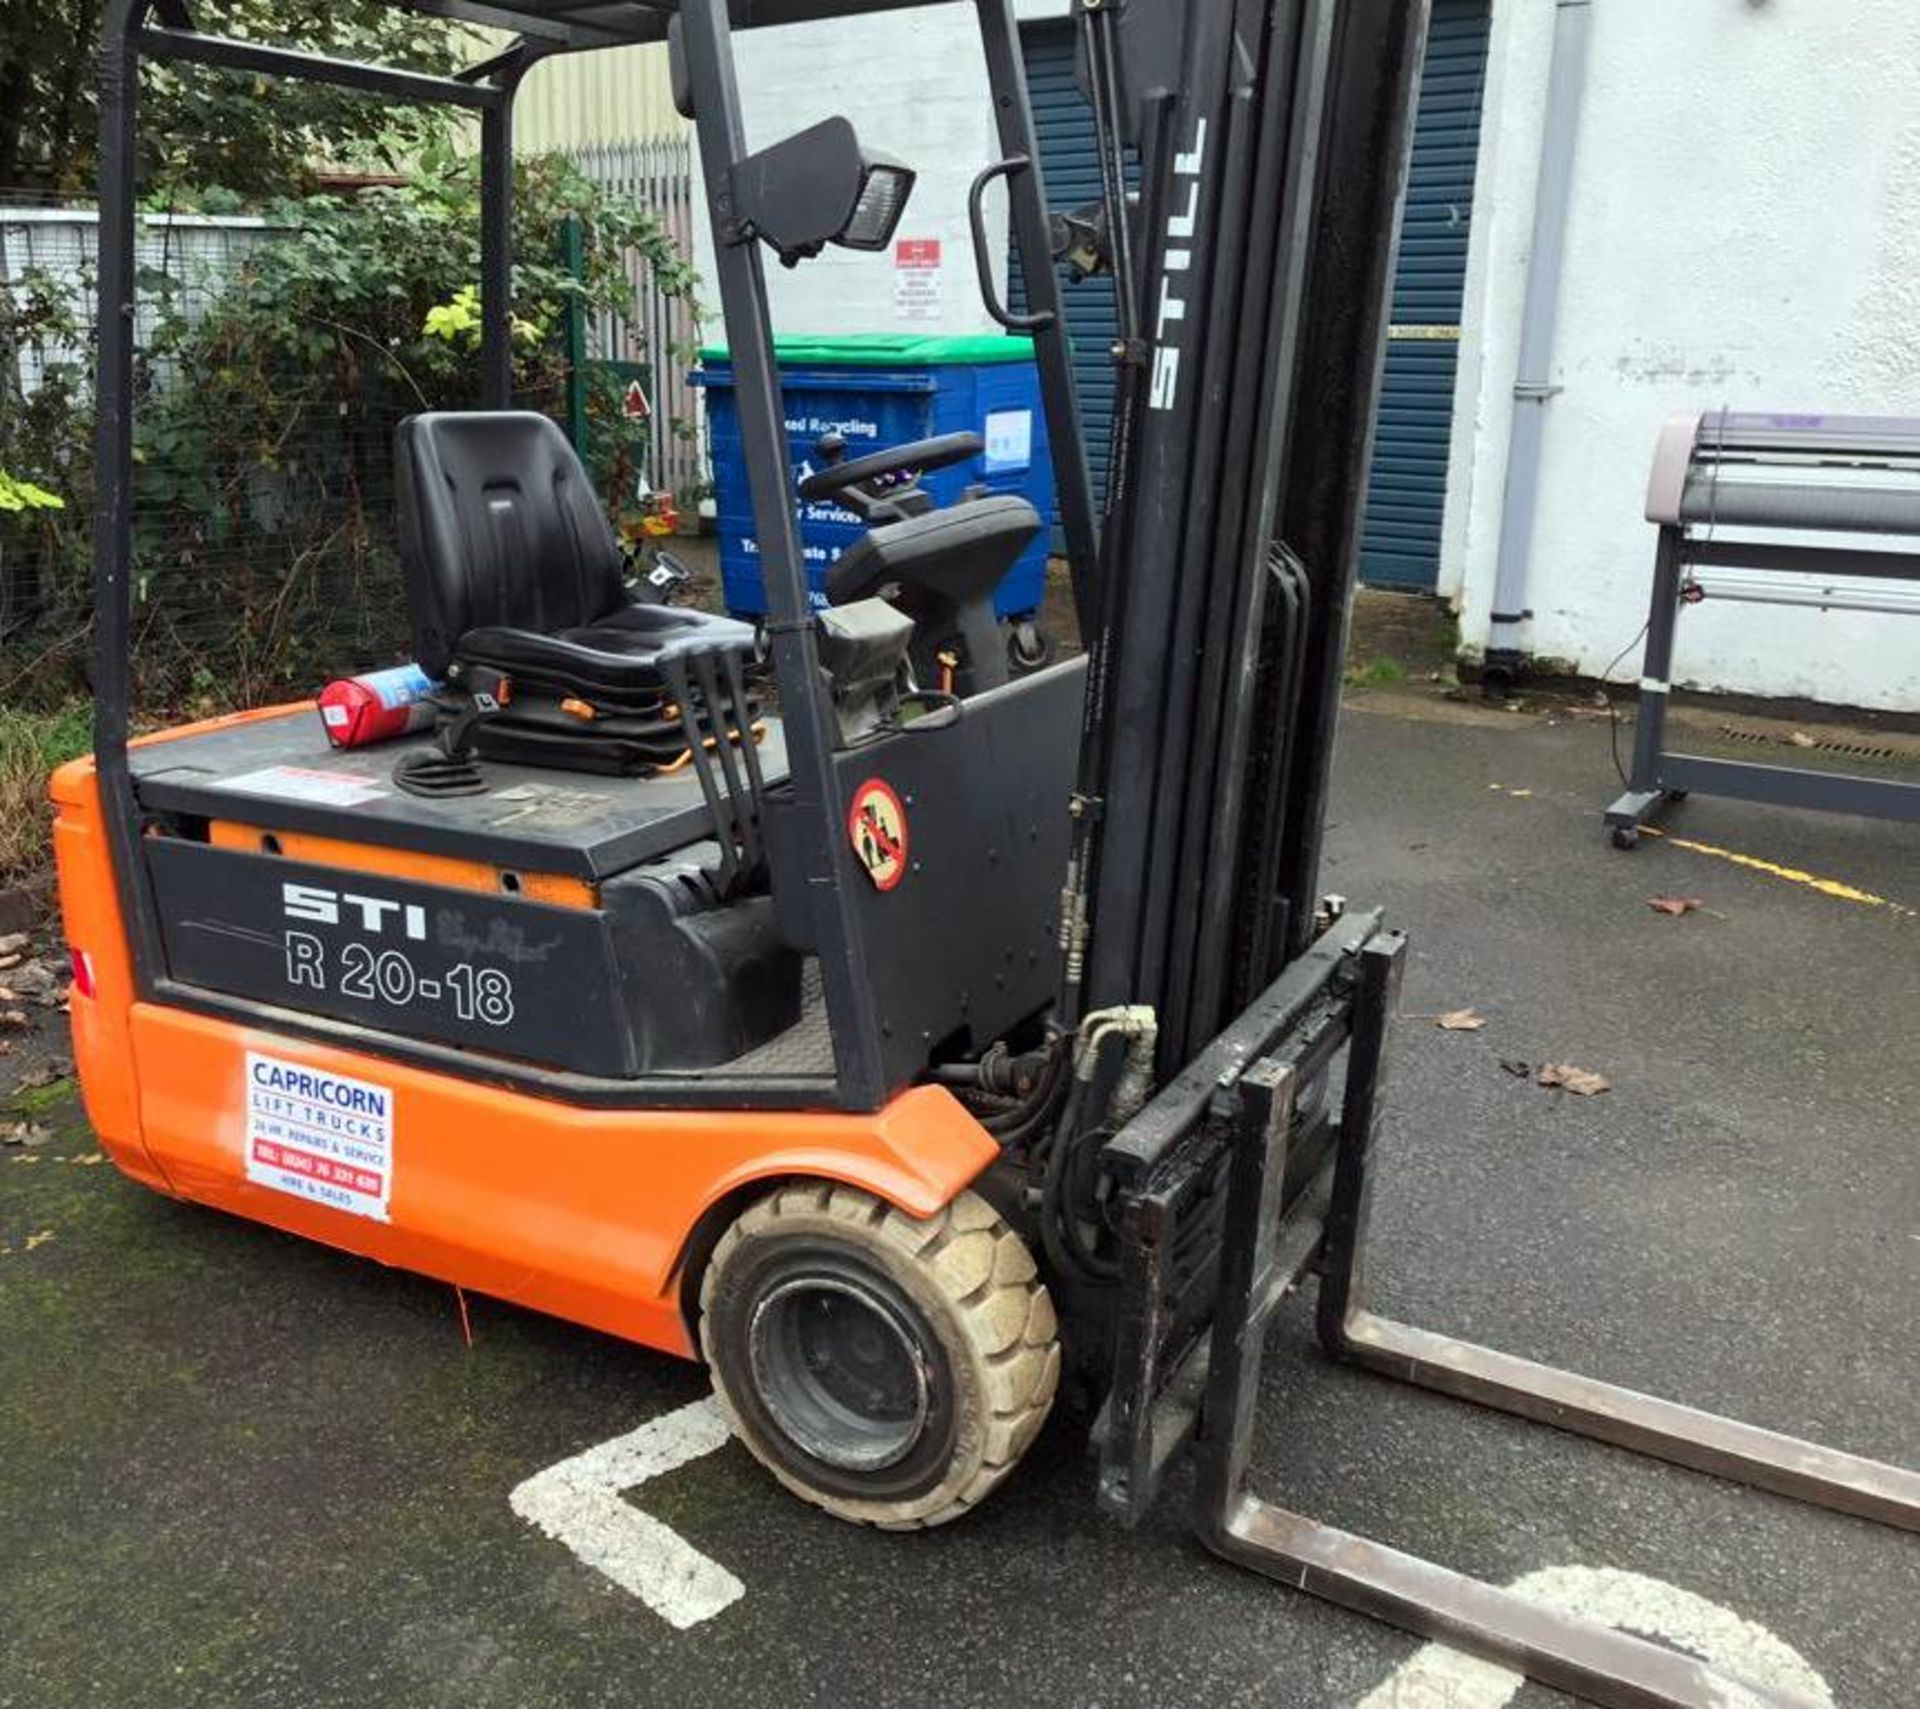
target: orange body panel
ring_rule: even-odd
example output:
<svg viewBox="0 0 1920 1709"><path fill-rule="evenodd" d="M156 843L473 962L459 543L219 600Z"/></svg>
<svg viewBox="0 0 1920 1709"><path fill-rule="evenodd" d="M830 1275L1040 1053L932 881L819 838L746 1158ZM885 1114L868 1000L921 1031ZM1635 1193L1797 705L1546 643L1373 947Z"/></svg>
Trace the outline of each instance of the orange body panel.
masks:
<svg viewBox="0 0 1920 1709"><path fill-rule="evenodd" d="M379 845L354 843L312 834L263 828L231 821L214 821L209 827L209 841L216 846L257 853L269 834L281 855L294 860L437 885L494 893L501 891L504 869L485 863ZM597 890L590 882L564 874L519 872L511 872L513 893L551 905L590 908L598 906Z"/></svg>
<svg viewBox="0 0 1920 1709"><path fill-rule="evenodd" d="M946 1090L910 1088L877 1113L587 1108L136 1000L91 761L79 761L55 774L56 846L67 937L92 967L95 996L72 998L75 1056L89 1116L111 1158L129 1175L161 1190L676 1353L694 1353L682 1307L682 1261L688 1239L709 1207L754 1182L807 1177L858 1185L915 1216L930 1216L974 1179L998 1153L994 1141ZM394 1140L387 1220L352 1214L247 1179L248 1051L390 1091Z"/></svg>

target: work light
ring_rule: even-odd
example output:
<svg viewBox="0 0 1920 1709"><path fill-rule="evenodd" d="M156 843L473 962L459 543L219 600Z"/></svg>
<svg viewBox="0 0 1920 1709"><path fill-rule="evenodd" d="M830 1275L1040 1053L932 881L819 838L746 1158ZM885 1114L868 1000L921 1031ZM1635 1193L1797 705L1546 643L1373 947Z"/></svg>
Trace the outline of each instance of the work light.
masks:
<svg viewBox="0 0 1920 1709"><path fill-rule="evenodd" d="M773 248L787 267L818 254L828 242L859 250L883 250L889 245L914 183L914 172L890 157L864 152L851 124L843 117L831 118L759 151L734 165L730 174L735 241L758 238Z"/></svg>
<svg viewBox="0 0 1920 1709"><path fill-rule="evenodd" d="M916 176L901 162L876 153L863 156L863 179L851 218L834 241L845 248L867 251L886 250L908 200Z"/></svg>

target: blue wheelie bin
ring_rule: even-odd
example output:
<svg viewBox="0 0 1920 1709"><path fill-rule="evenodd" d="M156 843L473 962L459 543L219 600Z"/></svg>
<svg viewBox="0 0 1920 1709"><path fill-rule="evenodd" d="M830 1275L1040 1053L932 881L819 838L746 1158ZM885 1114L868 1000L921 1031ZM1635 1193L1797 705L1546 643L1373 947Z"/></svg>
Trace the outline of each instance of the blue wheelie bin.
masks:
<svg viewBox="0 0 1920 1709"><path fill-rule="evenodd" d="M830 431L845 438L847 459L950 432L973 431L985 441L981 457L926 475L923 486L944 506L975 485L1027 497L1044 519L1052 516L1055 488L1031 339L1013 336L938 337L870 334L775 340L794 483L819 462L815 442ZM706 389L724 596L730 612L752 618L766 609L731 368L724 348L703 349L694 380ZM795 492L810 590L814 605L824 607L826 570L866 527L853 513L830 501L802 503ZM1044 596L1048 535L1045 528L1001 582L994 604L1002 619L1024 620L1039 612Z"/></svg>

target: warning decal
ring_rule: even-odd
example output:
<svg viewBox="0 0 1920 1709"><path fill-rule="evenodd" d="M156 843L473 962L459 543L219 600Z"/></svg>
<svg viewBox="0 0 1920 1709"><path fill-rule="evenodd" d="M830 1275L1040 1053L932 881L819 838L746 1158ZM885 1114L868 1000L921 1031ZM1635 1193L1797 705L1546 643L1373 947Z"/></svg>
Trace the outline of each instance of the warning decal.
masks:
<svg viewBox="0 0 1920 1709"><path fill-rule="evenodd" d="M225 788L287 800L353 808L384 797L387 792L378 778L360 774L283 765L271 767L220 780Z"/></svg>
<svg viewBox="0 0 1920 1709"><path fill-rule="evenodd" d="M877 778L868 780L854 792L847 825L851 842L864 870L877 889L887 892L899 884L907 869L908 830L905 811L898 795L885 781Z"/></svg>
<svg viewBox="0 0 1920 1709"><path fill-rule="evenodd" d="M387 1221L392 1177L393 1094L390 1088L322 1071L304 1065L248 1051L245 1070L247 1084L246 1175L251 1183L304 1198L353 1214Z"/></svg>

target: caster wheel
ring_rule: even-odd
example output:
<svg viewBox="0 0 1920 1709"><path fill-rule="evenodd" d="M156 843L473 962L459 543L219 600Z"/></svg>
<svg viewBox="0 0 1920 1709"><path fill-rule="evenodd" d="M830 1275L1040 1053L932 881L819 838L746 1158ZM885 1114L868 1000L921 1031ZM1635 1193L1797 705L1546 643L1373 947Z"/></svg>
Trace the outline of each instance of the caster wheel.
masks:
<svg viewBox="0 0 1920 1709"><path fill-rule="evenodd" d="M1022 1238L977 1194L965 1191L930 1219L916 1220L855 1188L820 1183L783 1187L745 1210L717 1245L702 1283L700 1339L721 1402L740 1440L789 1490L840 1518L896 1530L938 1526L968 1512L1009 1474L1035 1439L1054 1401L1062 1364L1054 1305Z"/></svg>
<svg viewBox="0 0 1920 1709"><path fill-rule="evenodd" d="M1038 670L1051 662L1055 654L1055 643L1032 619L1024 619L1009 625L1007 640L1009 661L1016 673L1027 673Z"/></svg>
<svg viewBox="0 0 1920 1709"><path fill-rule="evenodd" d="M1627 826L1617 826L1612 829L1611 840L1616 850L1631 851L1638 847L1639 831L1637 827Z"/></svg>

